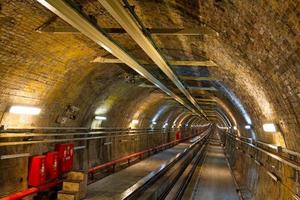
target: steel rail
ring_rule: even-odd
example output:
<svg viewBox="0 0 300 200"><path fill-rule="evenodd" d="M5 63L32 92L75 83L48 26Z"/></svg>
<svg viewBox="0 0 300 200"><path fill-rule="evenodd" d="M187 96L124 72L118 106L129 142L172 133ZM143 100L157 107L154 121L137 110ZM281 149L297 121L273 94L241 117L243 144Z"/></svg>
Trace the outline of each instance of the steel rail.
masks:
<svg viewBox="0 0 300 200"><path fill-rule="evenodd" d="M179 153L173 158L159 168L140 180L134 185L129 188L121 194L120 199L125 200L133 199L137 199L136 197L140 195L148 186L152 184L159 178L163 175L173 166L187 154L190 150L194 149L195 145L199 144L202 141L207 138L208 134L209 135L209 130L206 130L208 133L204 134L205 135L196 136L197 140L194 140L192 144L187 147L183 152Z"/></svg>
<svg viewBox="0 0 300 200"><path fill-rule="evenodd" d="M62 0L36 0L40 3L45 7L71 25L93 41L122 61L134 70L139 74L144 77L159 88L168 95L175 99L178 102L184 106L189 110L197 115L201 116L197 111L190 106L182 99L177 95L169 89L161 82L142 66L132 57L124 50L114 42L113 42L111 38L90 22L80 13L69 5L69 4ZM110 2L115 2L114 0Z"/></svg>
<svg viewBox="0 0 300 200"><path fill-rule="evenodd" d="M145 35L134 19L129 15L123 5L117 0L111 1L113 0L98 0L101 4L115 19L126 31L153 61L164 73L177 87L185 96L197 109L204 117L206 119L209 121L204 112L189 92L184 86L179 79L172 70L167 62L155 47L153 43L149 38L145 36Z"/></svg>
<svg viewBox="0 0 300 200"><path fill-rule="evenodd" d="M192 160L188 165L187 168L188 171L184 171L182 175L185 175L185 177L183 177L183 179L181 183L177 183L178 181L179 180L175 180L174 184L173 182L173 188L176 184L180 184L178 190L175 192L176 194L170 198L169 198L170 192L172 189L171 187L168 192L167 190L166 193L159 199L164 199L168 198L168 199L180 200L184 194L186 190L187 186L188 186L197 167L201 162L202 159L203 161L203 157L204 151L207 145L206 141L205 140L203 145Z"/></svg>

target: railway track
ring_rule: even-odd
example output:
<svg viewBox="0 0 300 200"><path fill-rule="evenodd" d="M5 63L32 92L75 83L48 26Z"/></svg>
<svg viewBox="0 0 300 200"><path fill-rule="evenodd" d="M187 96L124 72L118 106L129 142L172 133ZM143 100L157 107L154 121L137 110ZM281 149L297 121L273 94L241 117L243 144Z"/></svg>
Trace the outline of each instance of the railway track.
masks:
<svg viewBox="0 0 300 200"><path fill-rule="evenodd" d="M210 129L203 134L189 141L191 143L188 149L181 153L164 165L157 170L153 172L139 181L134 185L128 189L122 194L120 199L129 200L143 199L144 200L160 200L164 199L173 200L181 199L196 169L199 164L203 160L205 149L208 143L210 135L213 131Z"/></svg>

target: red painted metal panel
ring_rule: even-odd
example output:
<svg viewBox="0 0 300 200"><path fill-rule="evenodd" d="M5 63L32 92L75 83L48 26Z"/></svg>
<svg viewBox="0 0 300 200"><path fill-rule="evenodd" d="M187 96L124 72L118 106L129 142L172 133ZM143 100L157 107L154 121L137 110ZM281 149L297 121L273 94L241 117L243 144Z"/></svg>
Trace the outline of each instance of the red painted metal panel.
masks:
<svg viewBox="0 0 300 200"><path fill-rule="evenodd" d="M46 178L49 179L56 179L58 176L58 152L54 151L50 152L47 152L46 155Z"/></svg>
<svg viewBox="0 0 300 200"><path fill-rule="evenodd" d="M38 155L40 156L35 156L30 159L29 173L28 176L28 184L31 186L38 186L44 184L46 180L45 163L45 158L47 158L43 155Z"/></svg>
<svg viewBox="0 0 300 200"><path fill-rule="evenodd" d="M58 165L59 173L65 173L70 171L71 169L72 171L73 163L74 149L74 145L72 144L57 144L56 146L56 150L58 153Z"/></svg>

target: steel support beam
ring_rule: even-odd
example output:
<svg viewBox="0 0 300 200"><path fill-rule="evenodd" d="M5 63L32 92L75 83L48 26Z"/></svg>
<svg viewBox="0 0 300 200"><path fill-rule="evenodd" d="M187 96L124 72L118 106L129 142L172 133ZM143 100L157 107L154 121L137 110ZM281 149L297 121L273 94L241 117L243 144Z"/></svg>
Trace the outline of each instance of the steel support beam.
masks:
<svg viewBox="0 0 300 200"><path fill-rule="evenodd" d="M157 86L143 83L141 84L139 84L138 87L149 88L157 88ZM173 99L172 96L171 99Z"/></svg>
<svg viewBox="0 0 300 200"><path fill-rule="evenodd" d="M213 87L203 87L191 86L187 88L191 91L217 91L217 89Z"/></svg>
<svg viewBox="0 0 300 200"><path fill-rule="evenodd" d="M213 77L203 77L189 76L180 76L179 75L180 79L185 80L200 81L213 81L218 80L217 78Z"/></svg>
<svg viewBox="0 0 300 200"><path fill-rule="evenodd" d="M161 55L150 40L145 36L143 32L137 24L135 20L130 16L123 6L118 0L114 1L110 0L98 0L101 4L127 32L152 60L165 74L177 87L195 107L199 110L202 115L206 118L205 114L192 96L189 92L180 81L170 67L166 61Z"/></svg>
<svg viewBox="0 0 300 200"><path fill-rule="evenodd" d="M166 61L170 64L168 65L177 66L194 66L211 67L215 67L217 66L214 62L210 60L202 61L188 61L168 60L170 61ZM105 58L100 56L91 61L91 62L98 63L114 64L119 63L125 63L119 59L115 58ZM145 65L152 65L155 63L150 63L142 60L138 60L139 63Z"/></svg>
<svg viewBox="0 0 300 200"><path fill-rule="evenodd" d="M194 98L197 100L195 101L204 102L202 101L207 102L216 102L216 100L209 98ZM172 98L167 96L165 97L163 98L165 99L174 99Z"/></svg>
<svg viewBox="0 0 300 200"><path fill-rule="evenodd" d="M194 87L192 86L187 88L191 91L215 91L217 90L213 87ZM143 84L145 83L138 85L139 87L152 88L156 88L156 87L155 85ZM197 99L196 99L197 101L199 100Z"/></svg>
<svg viewBox="0 0 300 200"><path fill-rule="evenodd" d="M206 61L174 61L170 63L171 65L184 66L201 66L212 67L216 67L217 65L217 64L210 60Z"/></svg>
<svg viewBox="0 0 300 200"><path fill-rule="evenodd" d="M209 34L213 33L210 30L201 28L202 29L196 29L176 28L147 28L148 31L153 35L169 35L171 36L182 35L192 36ZM75 34L82 34L77 29L71 26L65 25L67 26L57 26L49 24L45 24L38 28L36 31L40 33L44 33L65 34L70 34L68 33ZM123 34L128 33L122 28L103 28L102 30L107 33L114 34Z"/></svg>
<svg viewBox="0 0 300 200"><path fill-rule="evenodd" d="M216 100L208 98L196 98L196 100L202 102L200 101L209 102L216 102Z"/></svg>
<svg viewBox="0 0 300 200"><path fill-rule="evenodd" d="M170 90L150 73L134 59L115 43L103 33L99 30L83 16L77 11L64 1L60 0L36 0L51 11L78 30L86 36L119 59L133 69L142 76L149 80L149 81L155 85L167 94L172 97L181 104L194 113L199 115L199 112L196 111L182 99Z"/></svg>
<svg viewBox="0 0 300 200"><path fill-rule="evenodd" d="M204 102L198 101L199 104L204 105L218 105L214 102Z"/></svg>

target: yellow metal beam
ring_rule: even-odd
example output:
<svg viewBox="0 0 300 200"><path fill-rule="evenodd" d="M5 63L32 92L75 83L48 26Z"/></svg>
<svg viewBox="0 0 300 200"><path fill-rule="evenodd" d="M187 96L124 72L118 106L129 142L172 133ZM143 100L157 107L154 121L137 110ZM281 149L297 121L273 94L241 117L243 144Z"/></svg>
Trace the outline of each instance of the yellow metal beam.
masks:
<svg viewBox="0 0 300 200"><path fill-rule="evenodd" d="M150 34L155 35L190 35L188 36L197 35L201 35L210 34L213 32L203 27L200 28L147 28ZM82 33L78 31L78 30L71 26L65 25L58 26L51 23L47 23L38 28L36 31L40 33L46 33L63 34L67 34L72 33L70 34L75 34ZM123 34L127 32L122 28L102 28L102 31L113 34Z"/></svg>
<svg viewBox="0 0 300 200"><path fill-rule="evenodd" d="M213 99L207 98L196 98L196 100L202 102L200 101L209 102L217 102Z"/></svg>
<svg viewBox="0 0 300 200"><path fill-rule="evenodd" d="M191 91L217 91L217 89L213 87L197 87L191 86L193 87L189 87L187 88Z"/></svg>
<svg viewBox="0 0 300 200"><path fill-rule="evenodd" d="M139 74L147 79L163 91L168 95L172 97L181 104L194 113L200 116L203 115L203 110L201 114L196 110L186 103L186 101L177 95L168 88L165 85L146 69L141 65L123 49L115 43L108 37L104 34L96 27L91 23L81 14L66 2L61 0L36 0L40 3L45 7L71 25L93 41L127 65L137 72Z"/></svg>
<svg viewBox="0 0 300 200"><path fill-rule="evenodd" d="M111 15L120 25L131 37L152 60L161 70L176 86L180 91L201 114L206 118L204 113L193 97L187 89L186 89L177 76L170 67L168 62L164 58L157 49L153 43L144 33L141 28L134 19L123 6L120 1L104 0L98 0L100 3Z"/></svg>
<svg viewBox="0 0 300 200"><path fill-rule="evenodd" d="M179 76L182 80L186 80L199 81L214 81L218 79L214 77L203 77L189 76Z"/></svg>
<svg viewBox="0 0 300 200"><path fill-rule="evenodd" d="M215 67L217 66L214 62L210 60L202 61L186 61L188 60L183 61L173 60L168 60L170 61L166 61L171 65L176 66L196 66L211 67ZM104 63L108 64L125 63L120 60L121 59L113 58L105 58L100 56L98 57L97 57L93 60L90 62L97 63ZM154 65L154 63L150 63L146 61L142 60L138 60L139 63L145 65Z"/></svg>

